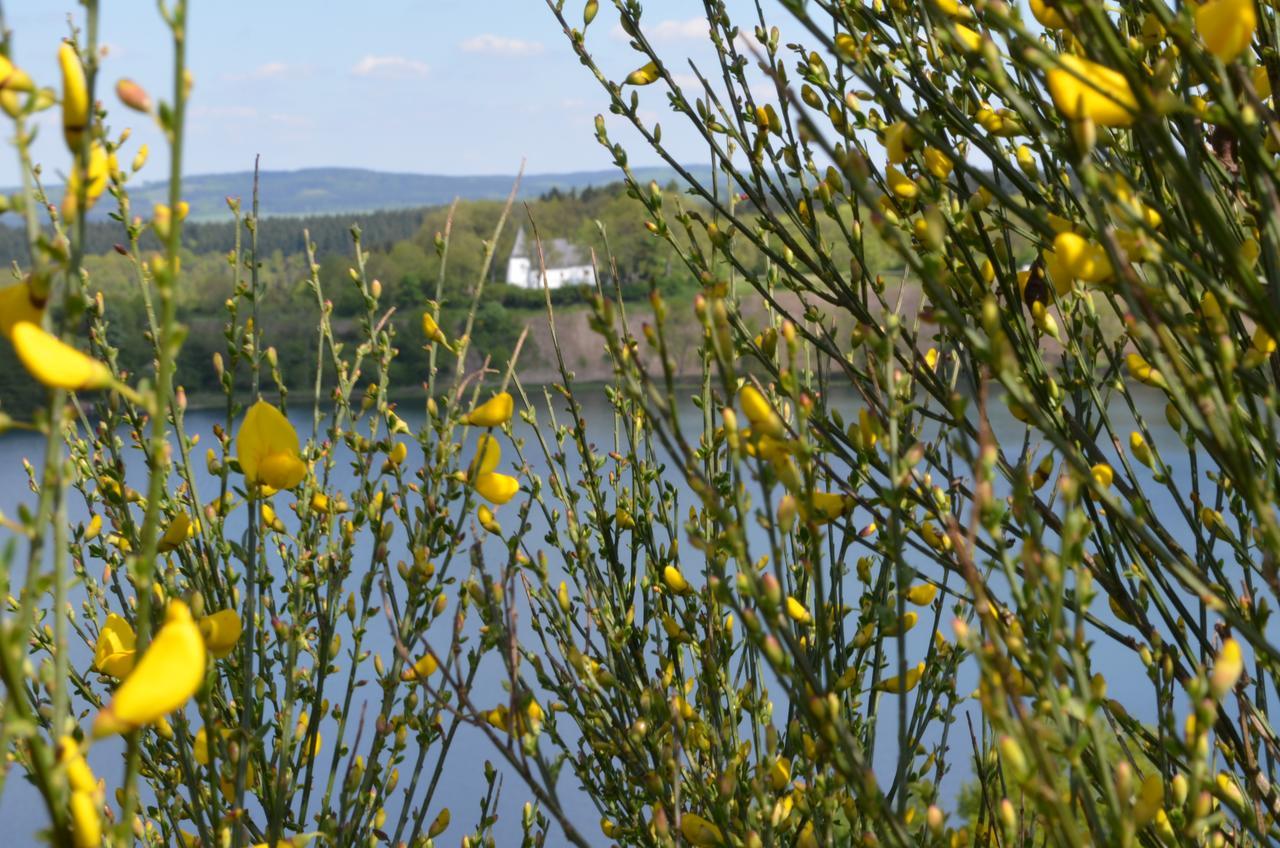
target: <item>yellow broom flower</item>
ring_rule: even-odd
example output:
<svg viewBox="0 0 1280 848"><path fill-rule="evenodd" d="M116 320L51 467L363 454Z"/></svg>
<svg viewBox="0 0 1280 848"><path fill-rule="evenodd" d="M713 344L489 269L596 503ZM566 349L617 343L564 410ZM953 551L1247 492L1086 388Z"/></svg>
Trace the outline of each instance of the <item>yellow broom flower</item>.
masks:
<svg viewBox="0 0 1280 848"><path fill-rule="evenodd" d="M428 312L424 312L422 320L422 326L424 335L429 341L441 344L447 346L448 342L446 337L433 316Z"/></svg>
<svg viewBox="0 0 1280 848"><path fill-rule="evenodd" d="M924 151L923 155L926 170L938 179L943 180L947 179L954 167L952 160L940 150L928 146Z"/></svg>
<svg viewBox="0 0 1280 848"><path fill-rule="evenodd" d="M38 298L32 289L28 279L0 289L0 335L12 341L13 330L17 323L26 322L39 326L42 320L45 303L44 298Z"/></svg>
<svg viewBox="0 0 1280 848"><path fill-rule="evenodd" d="M886 182L891 193L900 200L908 201L917 197L919 193L919 186L894 166L888 166L885 174Z"/></svg>
<svg viewBox="0 0 1280 848"><path fill-rule="evenodd" d="M199 618L198 626L208 651L217 659L225 658L232 652L241 635L242 623L239 614L234 609L224 609Z"/></svg>
<svg viewBox="0 0 1280 848"><path fill-rule="evenodd" d="M938 591L935 585L928 583L923 583L911 587L906 591L905 596L908 602L920 606L928 606L934 599Z"/></svg>
<svg viewBox="0 0 1280 848"><path fill-rule="evenodd" d="M161 553L166 553L175 550L191 537L194 526L189 516L184 513L177 513L167 527L158 543L157 549Z"/></svg>
<svg viewBox="0 0 1280 848"><path fill-rule="evenodd" d="M93 735L98 738L129 731L154 722L184 705L196 692L204 680L206 663L206 649L201 633L185 603L175 600L170 602L166 612L166 621L132 671L116 691L111 702L97 714L93 726Z"/></svg>
<svg viewBox="0 0 1280 848"><path fill-rule="evenodd" d="M501 458L501 449L499 443L490 434L484 434L477 440L476 453L468 472L468 476L474 478L494 472Z"/></svg>
<svg viewBox="0 0 1280 848"><path fill-rule="evenodd" d="M19 321L13 325L11 338L19 358L32 376L46 386L74 391L106 388L113 382L111 372L105 364L88 356L48 333L35 323L27 321Z"/></svg>
<svg viewBox="0 0 1280 848"><path fill-rule="evenodd" d="M11 92L32 92L35 87L33 81L25 72L18 68L6 57L0 55L0 91Z"/></svg>
<svg viewBox="0 0 1280 848"><path fill-rule="evenodd" d="M835 520L848 513L853 507L853 499L842 494L814 491L813 496L814 515L810 515L806 511L806 518L810 518L819 524L825 524Z"/></svg>
<svg viewBox="0 0 1280 848"><path fill-rule="evenodd" d="M784 440L787 436L786 428L781 418L763 394L752 385L748 384L743 386L739 393L739 400L753 432L777 440Z"/></svg>
<svg viewBox="0 0 1280 848"><path fill-rule="evenodd" d="M75 219L79 211L80 194L83 189L86 210L92 207L105 191L114 156L108 154L104 146L96 141L91 144L87 166L82 169L77 166L72 170L68 180L63 200L62 209L63 216L69 221Z"/></svg>
<svg viewBox="0 0 1280 848"><path fill-rule="evenodd" d="M656 62L650 62L632 72L626 77L624 84L639 86L649 85L657 80L660 76L659 67Z"/></svg>
<svg viewBox="0 0 1280 848"><path fill-rule="evenodd" d="M883 132L884 138L883 142L889 163L897 165L904 163L908 158L913 145L915 135L910 125L903 121L899 121L884 128Z"/></svg>
<svg viewBox="0 0 1280 848"><path fill-rule="evenodd" d="M691 586L677 567L673 565L668 565L664 567L662 575L663 584L670 591L675 594L688 594L693 591Z"/></svg>
<svg viewBox="0 0 1280 848"><path fill-rule="evenodd" d="M504 391L496 394L490 399L474 409L465 416L464 420L468 425L480 427L497 427L507 423L512 417L514 406L512 394Z"/></svg>
<svg viewBox="0 0 1280 848"><path fill-rule="evenodd" d="M1061 29L1066 27L1066 21L1062 18L1061 14L1050 6L1043 0L1029 0L1029 6L1034 17L1041 25L1048 29Z"/></svg>
<svg viewBox="0 0 1280 848"><path fill-rule="evenodd" d="M479 476L475 482L475 489L483 498L496 505L501 505L510 501L519 490L519 483L516 478L500 473L491 473Z"/></svg>
<svg viewBox="0 0 1280 848"><path fill-rule="evenodd" d="M1215 699L1221 700L1225 695L1232 691L1243 674L1244 666L1242 654L1239 643L1234 638L1229 638L1224 642L1210 675L1210 683L1211 691Z"/></svg>
<svg viewBox="0 0 1280 848"><path fill-rule="evenodd" d="M432 654L426 653L410 667L403 670L401 674L401 679L405 681L424 680L432 674L438 669L438 662Z"/></svg>
<svg viewBox="0 0 1280 848"><path fill-rule="evenodd" d="M496 505L501 505L510 501L519 490L519 481L515 478L495 471L501 457L501 450L496 440L485 434L477 441L477 453L471 464L468 477L476 491L485 499Z"/></svg>
<svg viewBox="0 0 1280 848"><path fill-rule="evenodd" d="M1254 0L1209 0L1197 8L1194 14L1195 28L1209 51L1226 64L1233 61L1250 45L1257 26L1257 17Z"/></svg>
<svg viewBox="0 0 1280 848"><path fill-rule="evenodd" d="M976 31L969 27L956 23L955 28L956 35L962 49L969 53L976 52L980 49L982 42L982 36Z"/></svg>
<svg viewBox="0 0 1280 848"><path fill-rule="evenodd" d="M724 837L720 829L712 822L696 814L686 813L681 816L681 833L690 844L699 848L710 848L724 844Z"/></svg>
<svg viewBox="0 0 1280 848"><path fill-rule="evenodd" d="M264 485L276 490L293 488L302 482L307 473L307 465L301 460L298 435L290 422L276 407L260 399L247 411L236 439L237 456L246 480L251 485Z"/></svg>
<svg viewBox="0 0 1280 848"><path fill-rule="evenodd" d="M66 771L70 791L69 808L71 816L72 842L74 848L99 848L102 840L102 828L101 813L104 792L102 786L96 781L79 745L72 737L64 736L60 741L59 762Z"/></svg>
<svg viewBox="0 0 1280 848"><path fill-rule="evenodd" d="M124 618L114 613L109 613L105 624L99 634L95 647L93 668L104 674L120 679L126 677L134 667L136 651L136 637L133 629Z"/></svg>
<svg viewBox="0 0 1280 848"><path fill-rule="evenodd" d="M904 693L912 690L918 685L927 665L922 661L915 667L908 670L904 681L898 676L893 676L882 680L875 686L876 690L893 693Z"/></svg>
<svg viewBox="0 0 1280 848"><path fill-rule="evenodd" d="M1126 366L1130 374L1140 382L1158 388L1166 388L1167 384L1164 379L1162 373L1137 352L1126 353Z"/></svg>
<svg viewBox="0 0 1280 848"><path fill-rule="evenodd" d="M812 621L812 617L809 611L802 602L792 596L787 596L785 603L786 613L791 619L800 624L808 624Z"/></svg>
<svg viewBox="0 0 1280 848"><path fill-rule="evenodd" d="M58 59L63 81L62 115L64 138L70 150L74 153L79 152L84 131L88 128L90 106L85 71L75 48L71 43L65 41L59 46Z"/></svg>
<svg viewBox="0 0 1280 848"><path fill-rule="evenodd" d="M1099 126L1126 127L1133 123L1137 107L1133 92L1124 76L1112 69L1071 54L1063 54L1058 57L1062 67L1050 70L1046 78L1049 91L1059 112L1068 120L1076 121L1088 118Z"/></svg>

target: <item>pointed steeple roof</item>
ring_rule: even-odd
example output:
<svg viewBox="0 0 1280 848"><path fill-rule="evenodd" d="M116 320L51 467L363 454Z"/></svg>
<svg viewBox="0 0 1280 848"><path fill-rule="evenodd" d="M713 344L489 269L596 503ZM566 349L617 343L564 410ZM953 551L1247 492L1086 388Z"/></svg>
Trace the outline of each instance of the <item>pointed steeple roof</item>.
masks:
<svg viewBox="0 0 1280 848"><path fill-rule="evenodd" d="M526 243L525 229L522 226L518 231L510 258L514 259L521 258L529 258Z"/></svg>

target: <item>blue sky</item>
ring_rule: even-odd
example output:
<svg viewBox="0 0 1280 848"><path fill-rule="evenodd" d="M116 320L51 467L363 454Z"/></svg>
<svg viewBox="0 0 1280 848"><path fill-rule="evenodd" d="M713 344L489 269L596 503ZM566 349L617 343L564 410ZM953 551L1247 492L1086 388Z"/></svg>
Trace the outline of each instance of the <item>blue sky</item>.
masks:
<svg viewBox="0 0 1280 848"><path fill-rule="evenodd" d="M593 117L606 109L605 95L587 69L578 63L543 0L255 0L192 0L189 62L195 76L185 170L189 174L247 170L259 152L267 169L344 166L424 173L463 174L512 174L526 156L530 173L609 168L611 160L593 139ZM160 137L146 119L119 107L109 89L120 76L132 77L158 97L168 89L170 52L167 34L151 1L105 2L100 37L107 48L100 91L110 109L113 128L131 126L134 132L123 159L145 140L154 158L142 177L159 180L167 166ZM57 85L56 46L67 30L67 12L80 19L81 8L70 0L11 0L4 8L14 36L14 59L42 85ZM709 58L700 4L691 0L645 0L645 19L654 41L680 66L686 56ZM603 65L619 79L640 63L619 30L613 5L606 0L587 36ZM65 170L66 156L56 129L56 110L49 113L36 153L48 171ZM708 160L700 144L672 118L664 121L664 138L690 163ZM0 185L15 185L19 172L12 156L0 160ZM655 155L633 145L632 163L655 163ZM748 30L754 3L736 0L744 24ZM651 94L646 105L656 115L665 102ZM575 21L584 0L567 0Z"/></svg>

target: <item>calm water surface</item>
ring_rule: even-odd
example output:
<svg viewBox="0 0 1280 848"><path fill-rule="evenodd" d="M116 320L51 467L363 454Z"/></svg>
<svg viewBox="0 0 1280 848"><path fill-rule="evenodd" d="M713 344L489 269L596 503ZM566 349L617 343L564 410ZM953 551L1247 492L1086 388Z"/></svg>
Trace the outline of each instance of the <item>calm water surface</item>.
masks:
<svg viewBox="0 0 1280 848"><path fill-rule="evenodd" d="M531 797L517 776L508 772L479 730L461 728L427 820L441 807L451 807L454 823L438 842L455 845L474 823L485 787L481 764L490 758L504 775L496 834L498 846L519 844L521 805ZM22 458L38 464L44 444L39 437L18 433L0 437L0 510L12 515L20 505L35 502L23 471ZM1125 652L1105 650L1105 643L1093 658L1112 685L1109 694L1123 703L1133 715L1149 719L1155 707L1151 689L1140 663ZM6 823L0 845L24 845L29 835L48 823L38 794L14 773L0 799L0 820ZM1139 409L1184 488L1190 471L1190 458L1165 423L1162 400L1154 394L1141 396ZM963 713L971 713L977 726L977 707L971 700L957 707L961 722L951 740L951 772L943 783L943 797L952 799L969 774L970 755ZM560 792L579 831L606 844L597 827L599 815L567 767L561 774ZM599 389L583 392L588 434L598 450L607 451L613 448L613 417ZM896 709L882 710L883 743L876 746L875 761L882 774L892 774L896 753ZM114 740L95 745L89 760L112 787L119 779L121 742ZM497 663L491 661L473 691L473 703L492 706L507 701ZM993 427L1002 446L1020 445L1024 428L1006 414L1002 403L992 404ZM213 444L212 427L225 419L218 412L192 412L187 415L187 432L201 435L205 444ZM386 623L372 622L364 646L388 659L394 644ZM921 624L907 639L908 658L924 656L928 628ZM533 510L529 547L537 551L548 528L537 509ZM546 479L548 469L532 439L527 439L525 453L536 473ZM301 435L311 433L311 409L296 408L290 413ZM1175 508L1163 487L1150 486L1159 516ZM197 484L206 503L215 490L201 460ZM344 459L338 458L336 487L348 490L353 479ZM970 666L961 669L958 692L973 691L977 680ZM690 402L682 412L691 434L700 426L701 414ZM1131 419L1127 410L1116 409L1117 431L1127 438ZM680 484L680 504L674 515L684 515L696 499ZM415 431L423 416L404 403L399 411ZM144 471L140 462L129 470L134 488L144 489ZM852 395L838 399L848 421L856 412L856 402ZM447 645L449 622L441 622L432 645ZM490 563L501 562L502 548L490 540L486 545ZM515 501L497 514L509 527L516 517ZM86 511L72 496L72 522L87 520ZM401 767L400 789L407 785L413 752ZM336 732L331 724L322 728L327 755ZM357 564L346 588L356 589L363 572ZM393 829L400 809L388 804L389 830ZM87 650L73 660L86 668L92 657ZM531 436L528 425L516 423L516 436ZM560 842L559 829L553 828L549 844ZM856 600L858 588L854 580L847 596ZM408 462L421 457L414 445ZM944 634L951 637L950 623L942 625ZM391 544L405 544L402 532ZM538 418L547 421L547 411L541 408ZM286 509L279 510L283 519L291 518ZM434 765L434 756L428 756L427 769ZM860 527L866 516L854 516ZM316 765L328 765L324 754ZM457 576L463 564L457 563L453 572ZM512 459L508 448L503 463ZM330 698L338 686L330 684ZM776 716L786 714L780 704ZM344 638L344 653L351 642Z"/></svg>

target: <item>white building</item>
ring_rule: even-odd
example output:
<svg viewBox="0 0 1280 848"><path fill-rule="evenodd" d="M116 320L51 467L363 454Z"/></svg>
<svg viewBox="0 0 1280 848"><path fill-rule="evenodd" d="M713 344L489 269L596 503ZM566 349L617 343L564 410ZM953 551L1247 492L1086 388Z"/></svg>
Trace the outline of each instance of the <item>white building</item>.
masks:
<svg viewBox="0 0 1280 848"><path fill-rule="evenodd" d="M553 289L569 285L593 285L595 281L595 271L584 251L566 240L560 238L542 242L543 256L546 267L546 286ZM540 263L536 249L528 247L525 232L521 227L508 262L506 281L509 285L532 289L541 289L543 285Z"/></svg>

